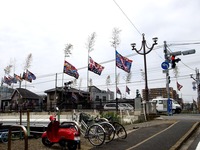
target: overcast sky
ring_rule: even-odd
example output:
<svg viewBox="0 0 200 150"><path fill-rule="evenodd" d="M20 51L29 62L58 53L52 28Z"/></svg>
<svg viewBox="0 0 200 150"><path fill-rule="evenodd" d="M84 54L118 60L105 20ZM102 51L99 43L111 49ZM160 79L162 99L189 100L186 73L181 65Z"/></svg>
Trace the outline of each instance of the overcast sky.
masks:
<svg viewBox="0 0 200 150"><path fill-rule="evenodd" d="M185 101L191 101L197 98L197 91L193 91L192 86L193 79L190 78L190 73L193 73L195 78L195 68L200 69L199 51L200 45L195 43L200 42L200 35L199 31L200 23L200 0L139 0L80 0L60 0L56 1L52 0L8 0L6 1L0 0L0 45L1 57L0 62L1 66L0 73L1 78L5 75L4 68L10 64L14 65L10 74L22 74L24 70L24 64L27 57L31 52L33 58L29 70L35 74L37 79L30 83L26 83L26 88L39 94L42 94L44 90L50 89L55 87L55 74L58 73L58 81L57 86L62 86L62 74L64 59L64 49L67 43L73 44L72 55L65 59L75 66L78 70L80 76L77 82L76 88L86 89L87 85L87 70L86 68L88 55L86 45L88 37L94 32L96 33L96 38L94 46L94 50L90 54L93 60L103 65L105 68L100 76L89 71L89 76L92 80L94 85L103 90L107 89L105 84L107 76L111 75L111 84L114 84L115 62L103 63L115 58L115 51L111 44L112 31L115 27L121 30L120 37L121 42L117 49L120 54L124 56L133 55L128 58L133 60L131 71L132 75L131 83L127 83L132 93L129 95L125 93L125 76L128 74L122 70L117 68L117 73L120 73L120 79L118 87L125 97L134 98L136 89L142 90L145 86L141 72L144 68L142 55L138 55L132 49L130 43L136 43L136 48L140 49L142 38L142 33L144 33L149 46L153 43L152 38L158 36L158 45L147 56L148 78L148 88L161 88L166 86L165 74L162 71L161 64L164 60L163 43L165 40L169 46L169 50L173 52L178 51L183 51L191 49L196 49L196 54L183 56L179 56L182 61L177 64L179 71L179 77L176 79L172 70L169 71L171 78L170 86L176 90L176 80L184 87L178 92ZM74 79L74 78L64 74L64 83ZM109 85L109 89L115 91L115 85ZM20 87L17 83L13 88ZM24 80L21 86L25 86ZM177 47L173 44L179 44Z"/></svg>

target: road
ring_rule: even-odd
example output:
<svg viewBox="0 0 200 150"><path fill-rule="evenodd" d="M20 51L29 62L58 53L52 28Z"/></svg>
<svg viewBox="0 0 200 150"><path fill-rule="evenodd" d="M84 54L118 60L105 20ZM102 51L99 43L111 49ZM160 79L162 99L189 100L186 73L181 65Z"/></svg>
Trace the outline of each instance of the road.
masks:
<svg viewBox="0 0 200 150"><path fill-rule="evenodd" d="M173 123L169 123L158 125L151 126L147 127L143 127L133 131L133 132L129 133L127 139L123 140L116 139L110 143L104 145L100 147L94 148L92 149L95 150L99 150L103 149L110 150L145 150L149 149L158 150L166 150L181 149L181 145L183 145L183 144L188 137L191 136L192 131L195 131L197 134L190 144L187 145L187 148L183 148L184 150L188 149L193 150L195 150L200 139L200 134L198 133L199 121L200 115L194 114L187 115L183 114L178 114L180 115L168 116L163 116L164 119L175 120L175 122ZM193 130L196 129L198 130Z"/></svg>

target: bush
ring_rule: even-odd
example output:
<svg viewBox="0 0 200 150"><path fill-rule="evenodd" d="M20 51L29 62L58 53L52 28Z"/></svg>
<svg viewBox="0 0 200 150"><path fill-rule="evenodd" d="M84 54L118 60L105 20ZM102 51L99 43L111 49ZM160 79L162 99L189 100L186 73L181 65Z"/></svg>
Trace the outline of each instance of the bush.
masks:
<svg viewBox="0 0 200 150"><path fill-rule="evenodd" d="M101 115L102 118L107 118L111 117L112 120L111 121L121 122L120 121L120 116L115 112L103 112Z"/></svg>

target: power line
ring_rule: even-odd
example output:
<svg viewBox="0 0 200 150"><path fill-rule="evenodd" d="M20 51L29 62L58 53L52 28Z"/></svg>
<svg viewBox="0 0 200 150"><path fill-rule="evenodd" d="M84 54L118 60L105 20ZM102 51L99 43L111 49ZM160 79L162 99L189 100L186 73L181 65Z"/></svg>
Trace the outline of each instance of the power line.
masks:
<svg viewBox="0 0 200 150"><path fill-rule="evenodd" d="M118 7L127 19L131 24L137 31L142 37L142 34L141 33L133 23L122 9L115 0L112 1L118 6Z"/></svg>

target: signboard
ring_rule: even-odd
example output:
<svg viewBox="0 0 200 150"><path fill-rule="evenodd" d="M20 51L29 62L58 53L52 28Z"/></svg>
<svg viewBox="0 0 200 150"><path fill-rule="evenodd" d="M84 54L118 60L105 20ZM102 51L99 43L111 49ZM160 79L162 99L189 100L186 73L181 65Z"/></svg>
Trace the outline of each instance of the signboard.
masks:
<svg viewBox="0 0 200 150"><path fill-rule="evenodd" d="M169 63L167 62L163 62L161 65L162 69L167 70L169 67Z"/></svg>

